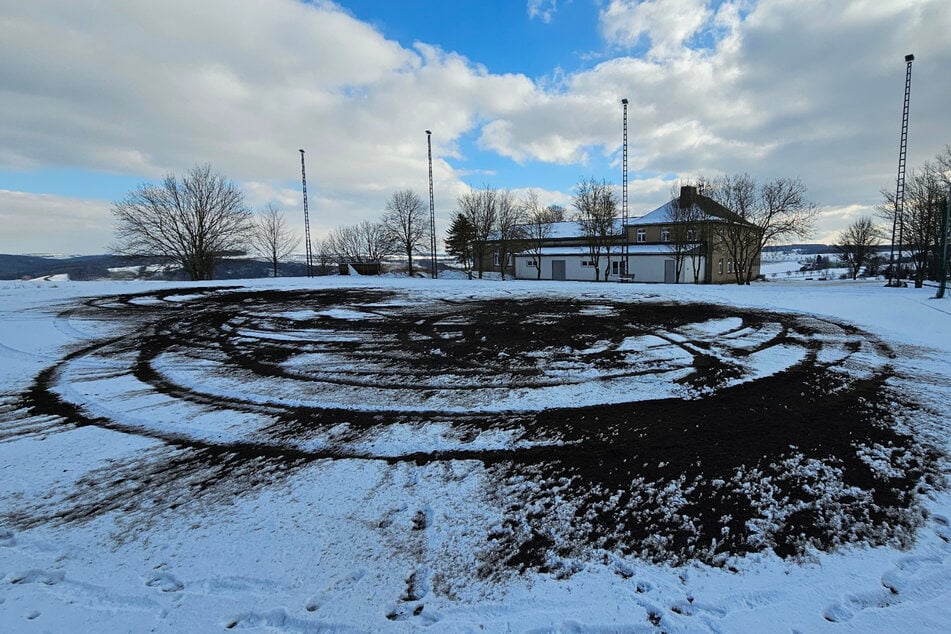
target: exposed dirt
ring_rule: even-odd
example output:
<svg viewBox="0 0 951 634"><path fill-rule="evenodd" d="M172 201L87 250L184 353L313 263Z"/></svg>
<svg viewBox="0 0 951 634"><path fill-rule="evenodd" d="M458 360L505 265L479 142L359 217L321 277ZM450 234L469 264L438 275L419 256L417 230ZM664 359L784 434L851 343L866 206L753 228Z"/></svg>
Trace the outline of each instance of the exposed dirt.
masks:
<svg viewBox="0 0 951 634"><path fill-rule="evenodd" d="M289 292L206 290L96 299L63 315L72 319L114 320L128 325L127 333L77 350L39 375L17 407L22 414L0 423L0 441L92 425L157 439L163 444L131 460L90 471L75 488L5 519L17 526L84 521L110 512L125 516L131 537L164 513L197 504L206 506L268 486L318 459L351 459L423 464L471 459L485 464L498 486L484 495L505 509L505 522L487 530L481 575L497 575L500 566L570 575L578 556L630 556L678 565L692 560L723 566L734 555L771 549L784 558L852 543L907 545L924 515L920 497L940 484L937 452L899 424L914 417L915 406L889 389L891 350L871 335L827 320L710 305L637 302L518 300L416 302L405 295L364 289ZM187 419L160 424L119 416L92 416L92 405L63 389L76 380L106 388L123 380L138 388L101 397L116 412L128 397L149 394L185 412L223 412L259 421L226 442L196 432ZM438 426L440 442L432 447L415 438ZM609 395L608 401L583 402L588 393ZM578 406L564 406L564 389L577 399Z"/></svg>

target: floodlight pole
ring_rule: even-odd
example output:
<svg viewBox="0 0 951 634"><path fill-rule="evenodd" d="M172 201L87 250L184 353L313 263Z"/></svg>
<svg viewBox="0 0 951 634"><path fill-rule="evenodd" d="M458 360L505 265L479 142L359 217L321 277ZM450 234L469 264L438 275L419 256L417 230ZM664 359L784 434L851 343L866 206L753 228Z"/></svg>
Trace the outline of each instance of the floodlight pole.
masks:
<svg viewBox="0 0 951 634"><path fill-rule="evenodd" d="M303 200L303 206L305 226L305 237L306 259L307 277L313 277L313 260L310 231L306 180L305 165L305 149L299 149L301 157L302 180Z"/></svg>
<svg viewBox="0 0 951 634"><path fill-rule="evenodd" d="M903 230L903 214L906 159L912 64L915 58L913 54L909 54L905 56L906 66L906 71L900 144L898 174L895 201L895 216L893 220L891 251L889 261L889 277L888 286L900 286L902 256ZM898 238L897 246L898 250L897 267L893 266L895 262L896 239L896 227Z"/></svg>
<svg viewBox="0 0 951 634"><path fill-rule="evenodd" d="M431 130L426 130L427 139L428 155L429 191L430 210L431 264L431 277L435 280L438 276L436 258L436 236L435 223L434 200L433 177L432 161Z"/></svg>
<svg viewBox="0 0 951 634"><path fill-rule="evenodd" d="M951 213L951 185L949 185L949 190L942 205L943 209L941 228L941 242L939 272L939 288L936 294L935 298L940 299L944 297L946 289L948 273L947 269L948 255L948 241L949 219L949 213Z"/></svg>
<svg viewBox="0 0 951 634"><path fill-rule="evenodd" d="M627 121L628 101L627 97L621 100L623 108L623 122L622 126L623 130L622 169L622 246L623 268L622 274L627 275L629 272L629 239L627 226L629 222L628 199L628 125Z"/></svg>

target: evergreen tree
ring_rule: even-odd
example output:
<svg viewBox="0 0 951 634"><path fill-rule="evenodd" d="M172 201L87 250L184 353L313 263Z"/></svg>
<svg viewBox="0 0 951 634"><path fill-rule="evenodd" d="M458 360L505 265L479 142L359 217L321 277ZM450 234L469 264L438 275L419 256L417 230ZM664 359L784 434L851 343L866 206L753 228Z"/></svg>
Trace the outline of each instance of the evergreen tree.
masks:
<svg viewBox="0 0 951 634"><path fill-rule="evenodd" d="M463 212L456 212L444 243L448 254L454 256L463 267L471 280L472 274L472 267L473 253L472 248L475 237L475 231L473 225Z"/></svg>

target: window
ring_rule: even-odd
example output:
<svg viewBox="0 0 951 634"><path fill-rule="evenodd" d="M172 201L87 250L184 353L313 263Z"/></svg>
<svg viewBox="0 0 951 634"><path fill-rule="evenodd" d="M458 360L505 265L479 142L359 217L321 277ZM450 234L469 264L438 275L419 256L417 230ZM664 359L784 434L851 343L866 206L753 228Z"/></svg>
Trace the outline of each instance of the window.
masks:
<svg viewBox="0 0 951 634"><path fill-rule="evenodd" d="M670 227L663 227L661 230L661 242L671 242L671 231Z"/></svg>
<svg viewBox="0 0 951 634"><path fill-rule="evenodd" d="M637 229L636 236L636 242L641 243L646 242L646 229Z"/></svg>
<svg viewBox="0 0 951 634"><path fill-rule="evenodd" d="M719 258L718 261L718 274L723 274L723 258Z"/></svg>
<svg viewBox="0 0 951 634"><path fill-rule="evenodd" d="M614 275L620 274L620 262L618 261L613 261L611 264L611 270L612 274L616 274Z"/></svg>
<svg viewBox="0 0 951 634"><path fill-rule="evenodd" d="M532 259L533 260L528 260L527 265L529 267L537 267L538 266L536 260Z"/></svg>
<svg viewBox="0 0 951 634"><path fill-rule="evenodd" d="M494 266L499 266L500 262L500 256L498 252L494 252L493 255L493 260Z"/></svg>
<svg viewBox="0 0 951 634"><path fill-rule="evenodd" d="M731 257L728 261L727 266L727 272L729 273L733 273L734 271L734 265L733 260Z"/></svg>
<svg viewBox="0 0 951 634"><path fill-rule="evenodd" d="M697 238L696 233L696 229L690 228L686 230L686 239L689 241L695 241Z"/></svg>
<svg viewBox="0 0 951 634"><path fill-rule="evenodd" d="M581 266L584 267L594 267L595 265L593 261L594 260L584 260L584 258L581 262Z"/></svg>

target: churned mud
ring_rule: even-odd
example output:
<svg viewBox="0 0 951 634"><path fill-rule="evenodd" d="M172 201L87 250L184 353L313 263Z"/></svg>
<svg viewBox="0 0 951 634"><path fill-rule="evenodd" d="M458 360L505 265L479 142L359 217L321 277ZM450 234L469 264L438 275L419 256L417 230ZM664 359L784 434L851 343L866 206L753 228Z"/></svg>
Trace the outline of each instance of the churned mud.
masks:
<svg viewBox="0 0 951 634"><path fill-rule="evenodd" d="M169 513L209 507L279 483L306 466L322 460L368 460L405 469L472 460L487 474L482 501L501 509L503 520L484 527L478 574L485 578L530 569L570 576L579 558L601 557L625 573L625 557L677 565L692 561L728 566L731 556L770 550L786 558L854 543L907 545L925 516L921 497L940 485L937 451L913 436L908 424L917 406L890 388L892 351L870 334L827 320L714 305L594 300L421 300L401 293L362 289L306 291L233 291L222 288L100 298L64 311L62 318L116 321L124 333L71 352L40 374L0 425L0 441L92 425L159 441L135 457L91 469L77 483L4 519L15 527L81 522L110 513L124 517L130 539ZM407 598L429 591L422 574L407 581ZM414 529L423 531L431 521L432 510L414 517Z"/></svg>

